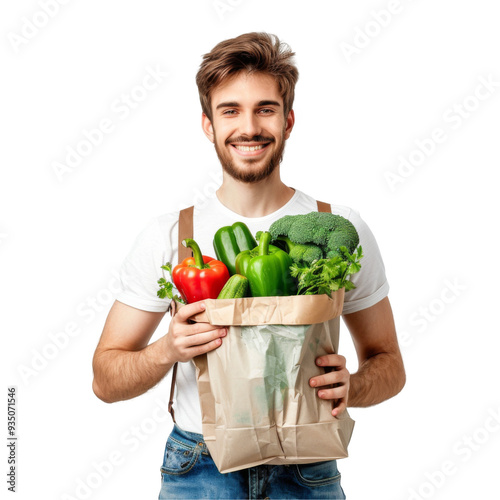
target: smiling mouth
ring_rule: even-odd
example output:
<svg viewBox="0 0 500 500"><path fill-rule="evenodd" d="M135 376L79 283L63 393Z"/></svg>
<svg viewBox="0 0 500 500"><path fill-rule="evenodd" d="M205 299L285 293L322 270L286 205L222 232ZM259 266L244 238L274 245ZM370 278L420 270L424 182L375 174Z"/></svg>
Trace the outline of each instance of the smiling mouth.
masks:
<svg viewBox="0 0 500 500"><path fill-rule="evenodd" d="M249 152L258 151L263 149L267 147L270 143L264 143L266 144L262 144L250 146L231 144L233 147L239 151L244 152Z"/></svg>

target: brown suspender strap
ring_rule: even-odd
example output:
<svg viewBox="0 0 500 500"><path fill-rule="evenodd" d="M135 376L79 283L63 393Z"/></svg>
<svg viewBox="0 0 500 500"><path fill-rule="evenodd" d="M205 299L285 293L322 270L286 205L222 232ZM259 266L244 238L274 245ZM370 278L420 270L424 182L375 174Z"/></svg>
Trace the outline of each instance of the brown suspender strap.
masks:
<svg viewBox="0 0 500 500"><path fill-rule="evenodd" d="M187 238L193 238L193 219L194 207L192 206L180 211L178 229L178 263L181 263L184 259L192 256L192 252L191 249L182 245L182 241ZM175 363L173 367L171 388L168 406L168 410L172 417L174 424L175 420L173 404L177 371L177 363ZM176 312L176 304L174 300L172 300L170 306L170 312L172 317Z"/></svg>
<svg viewBox="0 0 500 500"><path fill-rule="evenodd" d="M180 211L178 230L178 263L182 262L185 258L189 257L193 254L190 249L183 246L182 241L187 238L193 238L193 219L194 207L192 206ZM175 389L177 369L177 363L175 363L173 367L171 388L168 406L168 410L172 417L174 424L175 422L173 403ZM331 212L331 205L320 201L317 201L318 212ZM172 300L170 307L170 312L172 316L176 313L176 303Z"/></svg>
<svg viewBox="0 0 500 500"><path fill-rule="evenodd" d="M182 245L182 241L187 238L193 238L193 218L194 208L192 205L191 207L184 209L180 211L179 219L178 232L178 263L181 263L184 259L192 256L192 252L190 248L185 247Z"/></svg>
<svg viewBox="0 0 500 500"><path fill-rule="evenodd" d="M318 211L319 212L330 212L331 214L331 206L330 204L319 201L317 201Z"/></svg>
<svg viewBox="0 0 500 500"><path fill-rule="evenodd" d="M173 405L176 379L177 369L177 361L173 367L171 387L169 400L168 405L168 410L171 415L173 421L175 424L175 417ZM172 300L170 311L172 317L176 313L176 308L175 301Z"/></svg>

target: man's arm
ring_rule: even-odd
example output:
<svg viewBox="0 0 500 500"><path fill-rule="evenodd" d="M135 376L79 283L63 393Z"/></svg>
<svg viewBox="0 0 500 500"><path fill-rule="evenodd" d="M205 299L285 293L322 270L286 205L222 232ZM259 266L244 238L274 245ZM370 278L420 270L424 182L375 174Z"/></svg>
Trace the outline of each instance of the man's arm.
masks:
<svg viewBox="0 0 500 500"><path fill-rule="evenodd" d="M177 361L186 361L220 346L226 333L225 328L216 328L207 323L190 323L189 318L205 309L202 301L183 306L171 320L168 333L149 345L147 345L165 313L149 312L137 309L115 301L109 313L99 342L93 358L93 369L94 373L93 388L95 394L102 400L109 403L128 399L141 395L157 384Z"/></svg>
<svg viewBox="0 0 500 500"><path fill-rule="evenodd" d="M355 313L343 315L344 321L351 334L358 357L358 371L351 375L348 397L348 406L355 407L366 407L380 403L398 394L405 385L406 378L403 362L398 344L392 311L388 297L367 309Z"/></svg>
<svg viewBox="0 0 500 500"><path fill-rule="evenodd" d="M336 354L323 356L317 359L318 366L333 367L334 371L325 374L311 379L310 383L311 387L319 387L318 396L324 399L333 399L338 400L332 413L335 417L348 407L364 407L377 404L390 398L400 392L406 381L404 366L398 344L392 311L388 297L373 306L358 312L344 315L344 321L351 334L357 354L359 367L357 372L349 375L345 365L345 357ZM338 384L334 389L320 388L332 384Z"/></svg>

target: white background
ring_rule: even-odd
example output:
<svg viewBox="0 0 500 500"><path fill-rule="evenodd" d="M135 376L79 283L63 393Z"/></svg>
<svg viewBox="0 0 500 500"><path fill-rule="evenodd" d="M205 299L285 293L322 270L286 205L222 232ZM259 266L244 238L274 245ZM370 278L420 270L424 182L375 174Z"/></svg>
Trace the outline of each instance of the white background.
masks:
<svg viewBox="0 0 500 500"><path fill-rule="evenodd" d="M2 349L3 387L18 386L18 498L70 499L158 498L163 448L172 423L160 404L168 399L168 379L140 398L107 406L92 394L91 359L111 303L116 271L138 233L153 216L184 207L217 188L221 170L212 146L201 132L198 95L194 80L202 55L220 41L252 30L275 33L295 50L300 74L295 103L296 125L288 144L282 168L283 181L321 200L356 207L375 233L385 260L390 293L407 372L407 384L400 396L373 408L349 410L356 422L349 458L339 462L343 486L350 500L465 499L497 498L500 428L498 384L498 194L500 86L498 11L495 1L413 0L333 2L221 0L218 11L214 1L45 1L25 1L1 4L1 127L0 235L1 331L7 342ZM65 163L69 148L76 148L104 118L113 126L74 168L57 176L54 163ZM356 358L348 332L342 330L341 347L351 371L356 371ZM140 91L148 67L165 74L154 90ZM402 158L413 158L416 167L397 172ZM119 104L123 94L135 95L134 109ZM417 141L428 142L428 156L418 153ZM434 129L441 129L441 144L430 144ZM391 188L386 172L404 176ZM8 449L4 446L2 471L6 470ZM153 338L166 333L165 321ZM492 82L488 92L480 80Z"/></svg>

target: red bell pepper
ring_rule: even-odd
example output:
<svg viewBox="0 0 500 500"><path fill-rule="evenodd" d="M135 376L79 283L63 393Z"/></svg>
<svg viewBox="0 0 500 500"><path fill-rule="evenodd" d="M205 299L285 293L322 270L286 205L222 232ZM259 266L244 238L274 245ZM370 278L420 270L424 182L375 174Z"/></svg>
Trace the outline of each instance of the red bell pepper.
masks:
<svg viewBox="0 0 500 500"><path fill-rule="evenodd" d="M216 299L230 276L227 268L224 263L213 258L203 255L197 243L191 239L186 239L181 242L186 247L191 248L193 252L193 257L189 257L185 259L172 270L172 280L183 298L187 303L191 303L210 298Z"/></svg>

